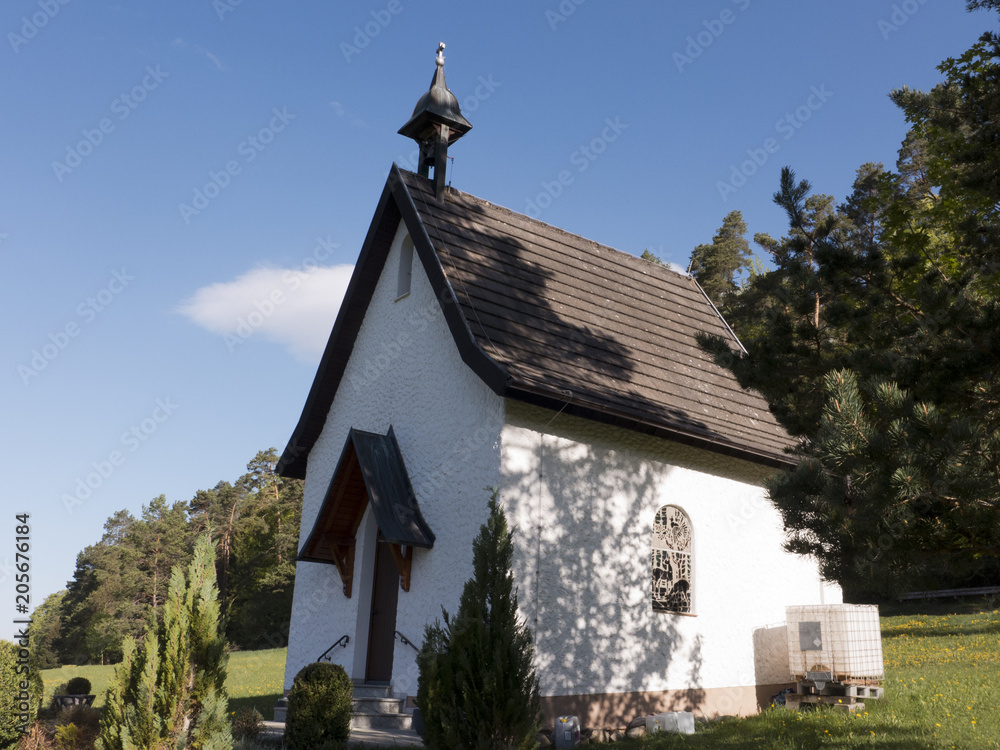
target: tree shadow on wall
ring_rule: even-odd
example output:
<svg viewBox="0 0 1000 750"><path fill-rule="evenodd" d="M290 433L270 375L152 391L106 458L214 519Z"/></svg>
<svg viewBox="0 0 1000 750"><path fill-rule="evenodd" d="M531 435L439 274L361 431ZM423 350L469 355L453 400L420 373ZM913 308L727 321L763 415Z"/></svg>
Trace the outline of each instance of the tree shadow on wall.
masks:
<svg viewBox="0 0 1000 750"><path fill-rule="evenodd" d="M702 681L704 644L686 616L652 610L651 536L654 510L670 501L659 490L672 468L657 460L636 461L615 445L572 432L563 436L557 425L545 427L559 436L526 433L534 445L506 446L522 456L522 470L505 475L505 492L522 499L511 518L521 569L515 570L520 608L535 637L537 670L543 695L566 696L548 703L555 711L576 714L586 727L620 727L638 715L670 711L698 710L706 702ZM685 690L661 692L667 684L690 686ZM541 427L530 418L521 424ZM554 716L546 716L545 723L551 726ZM599 693L598 700L582 697Z"/></svg>

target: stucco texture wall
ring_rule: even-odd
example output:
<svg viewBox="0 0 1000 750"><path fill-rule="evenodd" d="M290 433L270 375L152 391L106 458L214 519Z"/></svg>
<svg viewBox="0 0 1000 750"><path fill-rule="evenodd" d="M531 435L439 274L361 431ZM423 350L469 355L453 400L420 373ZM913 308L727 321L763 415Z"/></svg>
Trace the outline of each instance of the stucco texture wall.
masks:
<svg viewBox="0 0 1000 750"><path fill-rule="evenodd" d="M686 690L687 702L697 703L697 692L779 682L781 654L761 653L755 663L754 630L785 620L784 605L840 601L839 588L822 585L814 561L784 553L781 520L760 486L766 473L762 467L698 449L508 401L502 444L503 472L502 498L515 532L520 607L535 635L537 667L543 696ZM652 611L651 603L651 538L654 515L665 504L679 505L689 516L693 527L693 617Z"/></svg>
<svg viewBox="0 0 1000 750"><path fill-rule="evenodd" d="M418 256L414 252L410 295L397 300L397 272L405 229L401 222L323 431L309 455L304 495L300 545L310 533L351 427L384 434L392 425L425 520L438 537L433 550L414 549L410 592L399 591L396 629L419 646L425 624L439 618L442 604L454 612L471 565L471 543L487 515L488 492L485 487L500 485L500 438L504 404L462 361ZM332 654L334 662L342 664L352 677L363 678L376 528L369 509L358 533L352 598L345 598L337 570L330 564L298 563L284 687L289 690L296 673L346 632L352 641ZM417 673L414 650L395 640L392 688L397 696L416 695Z"/></svg>

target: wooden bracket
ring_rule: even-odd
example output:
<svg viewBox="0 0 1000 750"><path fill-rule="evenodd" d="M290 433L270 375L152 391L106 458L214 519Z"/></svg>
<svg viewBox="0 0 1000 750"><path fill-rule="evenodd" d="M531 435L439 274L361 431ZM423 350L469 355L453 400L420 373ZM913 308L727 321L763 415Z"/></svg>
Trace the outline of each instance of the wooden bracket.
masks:
<svg viewBox="0 0 1000 750"><path fill-rule="evenodd" d="M413 549L412 545L406 546L404 553L401 545L395 544L390 544L389 547L395 564L400 576L400 587L406 592L410 591L411 568L412 551Z"/></svg>
<svg viewBox="0 0 1000 750"><path fill-rule="evenodd" d="M335 564L340 574L343 584L343 590L344 594L347 598L351 598L354 567L355 548L354 544L345 545L341 544L331 546Z"/></svg>

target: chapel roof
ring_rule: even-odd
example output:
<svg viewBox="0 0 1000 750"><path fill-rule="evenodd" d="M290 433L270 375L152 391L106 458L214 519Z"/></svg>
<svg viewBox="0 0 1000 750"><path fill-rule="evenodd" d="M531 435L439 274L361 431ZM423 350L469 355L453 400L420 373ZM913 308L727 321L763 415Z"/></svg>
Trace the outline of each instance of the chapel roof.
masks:
<svg viewBox="0 0 1000 750"><path fill-rule="evenodd" d="M301 417L278 466L285 476L304 477L306 459L325 422L400 219L404 222L439 300L458 300L440 305L463 360L498 395L773 466L794 463L786 450L793 443L758 393L741 388L733 375L697 346L696 335L705 333L722 337L738 352L740 343L693 278L450 188L437 200L432 180L393 166Z"/></svg>

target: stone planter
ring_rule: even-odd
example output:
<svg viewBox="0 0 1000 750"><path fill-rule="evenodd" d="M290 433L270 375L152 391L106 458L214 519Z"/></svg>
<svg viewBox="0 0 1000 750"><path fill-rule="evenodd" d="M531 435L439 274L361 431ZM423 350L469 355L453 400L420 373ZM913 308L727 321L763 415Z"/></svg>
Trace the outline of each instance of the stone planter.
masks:
<svg viewBox="0 0 1000 750"><path fill-rule="evenodd" d="M66 708L81 707L91 707L96 698L96 695L57 695L52 697L57 709L61 710Z"/></svg>

